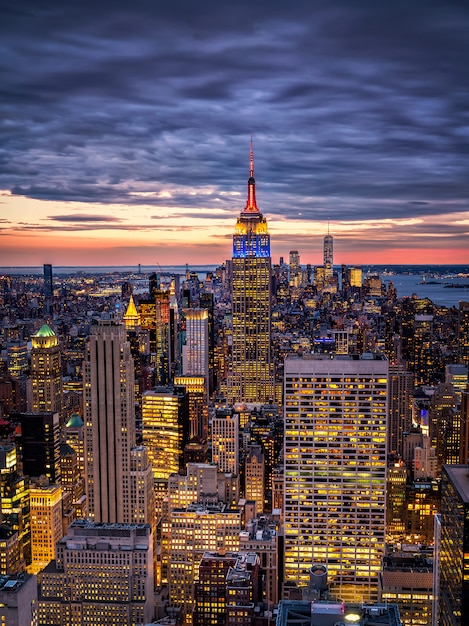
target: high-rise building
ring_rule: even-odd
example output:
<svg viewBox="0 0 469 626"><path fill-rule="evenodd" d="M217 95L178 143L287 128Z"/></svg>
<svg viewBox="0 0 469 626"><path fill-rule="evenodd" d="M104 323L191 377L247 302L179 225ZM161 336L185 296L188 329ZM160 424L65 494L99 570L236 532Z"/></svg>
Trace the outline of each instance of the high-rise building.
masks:
<svg viewBox="0 0 469 626"><path fill-rule="evenodd" d="M324 238L324 263L325 277L327 283L332 279L333 273L333 236L328 233Z"/></svg>
<svg viewBox="0 0 469 626"><path fill-rule="evenodd" d="M285 500L285 581L307 586L311 564L318 563L327 566L332 592L345 600L369 601L377 598L378 577L384 552L385 536L387 394L388 363L384 356L367 353L355 358L343 355L311 355L303 357L287 357L285 364L285 427L284 450Z"/></svg>
<svg viewBox="0 0 469 626"><path fill-rule="evenodd" d="M289 282L291 287L299 287L301 280L301 268L300 263L299 254L297 250L291 250L290 253L290 265L289 269L290 271L290 280Z"/></svg>
<svg viewBox="0 0 469 626"><path fill-rule="evenodd" d="M46 323L40 329L32 338L31 361L32 405L32 411L37 412L57 412L60 416L62 409L62 376L60 347L58 339L53 330Z"/></svg>
<svg viewBox="0 0 469 626"><path fill-rule="evenodd" d="M241 510L231 510L221 505L210 507L204 507L200 505L192 505L185 509L174 509L171 514L169 573L169 589L170 603L182 608L183 615L191 614L194 606L194 585L198 571L199 563L205 551L238 551L241 526Z"/></svg>
<svg viewBox="0 0 469 626"><path fill-rule="evenodd" d="M39 623L57 626L69 626L73 624L97 624L105 626L123 625L134 626L149 623L153 617L153 589L154 585L153 562L153 536L150 524L119 524L95 523L85 520L77 520L69 526L67 533L57 545L56 559L39 576Z"/></svg>
<svg viewBox="0 0 469 626"><path fill-rule="evenodd" d="M3 522L8 524L13 530L18 532L20 552L20 557L28 566L31 561L31 540L30 517L30 494L28 478L18 473L17 460L17 450L15 445L3 443L0 447L0 516Z"/></svg>
<svg viewBox="0 0 469 626"><path fill-rule="evenodd" d="M63 495L61 485L50 485L33 487L30 489L31 543L31 549L32 561L31 566L27 569L32 573L37 573L48 565L51 560L55 559L57 542L63 537L62 508Z"/></svg>
<svg viewBox="0 0 469 626"><path fill-rule="evenodd" d="M160 387L153 391L145 392L142 397L142 409L143 439L147 448L153 471L154 480L167 480L170 474L178 472L183 466L183 454L184 448L189 439L189 404L188 393L184 387L176 386L174 387Z"/></svg>
<svg viewBox="0 0 469 626"><path fill-rule="evenodd" d="M460 301L459 306L459 316L458 339L460 362L469 368L469 302Z"/></svg>
<svg viewBox="0 0 469 626"><path fill-rule="evenodd" d="M251 402L266 402L273 397L273 383L270 334L271 330L271 272L270 239L265 218L259 210L256 203L253 154L251 143L250 160L250 176L248 182L248 196L246 205L237 221L235 233L233 238L232 279L232 346L231 369L228 380L228 399L231 404L238 401Z"/></svg>
<svg viewBox="0 0 469 626"><path fill-rule="evenodd" d="M43 268L44 282L44 296L47 298L51 298L53 295L53 279L52 264L44 264Z"/></svg>
<svg viewBox="0 0 469 626"><path fill-rule="evenodd" d="M264 511L265 485L265 461L261 446L256 444L249 446L245 454L245 465L244 469L245 485L244 493L247 500L255 501L257 513L262 514Z"/></svg>
<svg viewBox="0 0 469 626"><path fill-rule="evenodd" d="M230 472L235 474L239 474L239 415L231 410L224 410L220 409L212 419L212 461L218 465L219 469L223 472Z"/></svg>
<svg viewBox="0 0 469 626"><path fill-rule="evenodd" d="M129 343L126 339L125 327L110 320L101 320L91 328L84 367L85 448L86 452L86 476L88 503L88 515L94 522L115 523L152 522L154 512L151 508L146 511L146 519L142 519L142 494L146 494L150 468L144 467L146 454L141 454L136 447L135 418L134 367Z"/></svg>
<svg viewBox="0 0 469 626"><path fill-rule="evenodd" d="M23 469L23 473L31 477L38 477L45 475L51 483L60 483L61 478L60 457L60 431L59 414L55 412L44 412L40 413L22 413L17 417L21 425L20 447Z"/></svg>
<svg viewBox="0 0 469 626"><path fill-rule="evenodd" d="M209 365L209 345L208 322L208 309L184 309L186 324L186 340L185 344L182 348L182 373L185 375L193 375L204 376L208 383Z"/></svg>
<svg viewBox="0 0 469 626"><path fill-rule="evenodd" d="M45 309L47 314L50 315L52 311L53 291L53 279L52 264L44 264L43 268L44 280L44 286L43 290L45 301Z"/></svg>
<svg viewBox="0 0 469 626"><path fill-rule="evenodd" d="M413 383L414 377L412 372L407 371L404 363L391 363L389 366L389 408L388 453L398 456L402 456L403 448L403 432L409 432L412 424L412 405Z"/></svg>
<svg viewBox="0 0 469 626"><path fill-rule="evenodd" d="M469 623L469 561L467 557L467 547L469 543L469 484L468 465L444 465L442 473L441 494L441 504L439 550L439 560L435 563L438 567L439 587L435 592L438 597L439 612L436 623L440 626L462 626Z"/></svg>
<svg viewBox="0 0 469 626"><path fill-rule="evenodd" d="M206 441L208 437L208 397L207 378L204 376L188 375L180 375L174 377L174 385L177 387L184 386L188 394L189 408L190 434L191 439L196 438L200 441Z"/></svg>

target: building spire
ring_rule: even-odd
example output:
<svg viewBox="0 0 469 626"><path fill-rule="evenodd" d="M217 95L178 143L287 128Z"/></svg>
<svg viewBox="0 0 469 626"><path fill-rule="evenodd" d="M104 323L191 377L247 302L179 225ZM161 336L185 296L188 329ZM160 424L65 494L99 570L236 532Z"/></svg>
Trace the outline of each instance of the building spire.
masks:
<svg viewBox="0 0 469 626"><path fill-rule="evenodd" d="M255 188L254 170L254 166L253 147L252 137L251 135L250 144L250 173L248 181L248 195L246 205L243 213L254 213L258 214L259 212L256 201Z"/></svg>

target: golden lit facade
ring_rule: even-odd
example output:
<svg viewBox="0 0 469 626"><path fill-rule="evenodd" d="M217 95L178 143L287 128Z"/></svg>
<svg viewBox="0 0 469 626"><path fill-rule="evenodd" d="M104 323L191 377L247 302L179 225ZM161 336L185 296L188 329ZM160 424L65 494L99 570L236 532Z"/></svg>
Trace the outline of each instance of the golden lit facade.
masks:
<svg viewBox="0 0 469 626"><path fill-rule="evenodd" d="M310 355L302 358L288 356L285 362L285 434L284 439L285 505L285 580L307 586L311 564L318 563L327 565L332 593L346 601L376 601L378 580L385 543L387 386L388 376L388 363L381 355L356 358L344 356Z"/></svg>
<svg viewBox="0 0 469 626"><path fill-rule="evenodd" d="M250 176L248 183L248 199L245 207L237 221L233 242L232 275L232 342L231 369L228 379L228 400L230 404L240 401L267 403L273 396L273 376L270 341L271 323L271 272L270 239L266 220L260 212L256 203L253 157L251 146Z"/></svg>
<svg viewBox="0 0 469 626"><path fill-rule="evenodd" d="M52 329L47 325L43 325L39 331L32 338L31 361L32 403L32 412L56 412L61 414L62 408L62 379L60 347L57 337Z"/></svg>
<svg viewBox="0 0 469 626"><path fill-rule="evenodd" d="M62 487L59 485L49 485L42 487L34 487L30 489L31 547L32 562L28 570L31 573L37 573L48 565L50 561L54 560L56 555L56 544L63 537L62 516Z"/></svg>
<svg viewBox="0 0 469 626"><path fill-rule="evenodd" d="M189 426L189 418L188 395L184 388L178 387L174 389L161 388L161 390L145 392L142 396L142 409L143 439L147 448L155 480L167 480L170 474L177 472L181 468L184 445L188 442Z"/></svg>
<svg viewBox="0 0 469 626"><path fill-rule="evenodd" d="M239 474L239 414L231 411L219 410L214 418L212 418L212 461L217 464L221 472L230 472L234 474Z"/></svg>

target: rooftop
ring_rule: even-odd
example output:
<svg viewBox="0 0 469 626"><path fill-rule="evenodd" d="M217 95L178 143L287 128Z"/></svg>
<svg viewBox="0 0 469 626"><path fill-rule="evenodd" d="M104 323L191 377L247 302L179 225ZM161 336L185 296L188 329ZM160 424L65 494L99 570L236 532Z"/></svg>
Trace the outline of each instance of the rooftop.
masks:
<svg viewBox="0 0 469 626"><path fill-rule="evenodd" d="M458 494L462 502L469 505L469 465L464 464L462 465L443 465L443 472L446 473L451 483Z"/></svg>

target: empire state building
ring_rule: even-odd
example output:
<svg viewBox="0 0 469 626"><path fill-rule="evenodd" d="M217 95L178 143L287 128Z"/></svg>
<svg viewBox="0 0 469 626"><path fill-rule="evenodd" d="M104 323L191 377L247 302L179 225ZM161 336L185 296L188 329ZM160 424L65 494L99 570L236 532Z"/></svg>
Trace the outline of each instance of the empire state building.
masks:
<svg viewBox="0 0 469 626"><path fill-rule="evenodd" d="M241 402L266 403L273 398L273 382L270 341L271 315L271 271L270 240L266 220L257 207L252 144L251 141L250 158L250 175L248 181L248 195L245 207L237 221L233 242L232 273L232 318L233 328L231 369L228 388L228 399L230 403Z"/></svg>

